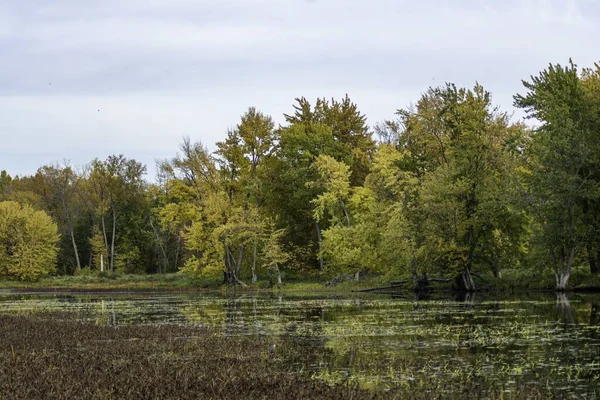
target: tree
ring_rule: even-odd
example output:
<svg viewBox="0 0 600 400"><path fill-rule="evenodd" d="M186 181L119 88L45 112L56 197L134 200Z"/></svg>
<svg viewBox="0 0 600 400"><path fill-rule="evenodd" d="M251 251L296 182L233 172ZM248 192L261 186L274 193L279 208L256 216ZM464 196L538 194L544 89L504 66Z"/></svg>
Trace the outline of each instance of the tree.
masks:
<svg viewBox="0 0 600 400"><path fill-rule="evenodd" d="M117 230L119 216L122 222L121 227L121 232L129 230L129 235L121 235L122 253L140 254L138 247L139 243L135 243L135 240L131 240L133 235L142 231L141 226L143 219L139 217L144 198L145 183L143 177L146 171L146 167L135 160L126 158L122 155L116 156L112 155L104 161L96 159L90 163L88 180L91 188L90 197L90 203L101 224L100 228L106 250L109 255L109 271L115 271ZM111 215L110 236L108 232L106 218ZM127 265L133 260L125 258L125 264ZM131 229L137 225L139 229Z"/></svg>
<svg viewBox="0 0 600 400"><path fill-rule="evenodd" d="M403 129L399 136L399 147L405 154L401 165L419 181L417 187L397 210L399 216L394 219L402 227L409 230L415 257L411 262L423 269L432 269L456 276L458 286L467 290L474 290L475 286L471 273L473 268L487 261L493 241L489 239L490 232L516 235L503 221L514 209L511 198L507 199L502 195L511 184L507 159L507 144L512 131L507 115L492 107L490 94L477 84L472 90L459 89L449 84L444 87L431 89L421 98L414 109L399 111L400 120L399 124Z"/></svg>
<svg viewBox="0 0 600 400"><path fill-rule="evenodd" d="M5 197L10 186L12 179L10 175L5 170L1 170L3 171L0 171L0 198L1 198Z"/></svg>
<svg viewBox="0 0 600 400"><path fill-rule="evenodd" d="M338 162L332 157L325 155L319 155L312 166L317 170L319 177L318 181L306 183L310 187L321 187L324 191L316 197L312 202L314 206L314 219L318 222L322 222L325 218L326 213L330 215L334 224L340 224L340 216L348 227L352 226L347 203L350 196L350 168L342 162Z"/></svg>
<svg viewBox="0 0 600 400"><path fill-rule="evenodd" d="M54 272L56 267L57 245L59 238L57 231L57 226L45 212L35 210L29 206L10 201L0 202L0 276L15 278L22 280L34 280Z"/></svg>
<svg viewBox="0 0 600 400"><path fill-rule="evenodd" d="M242 160L238 160L241 169L239 178L245 198L242 202L248 218L253 218L253 226L260 225L261 211L265 198L265 190L263 182L265 178L265 165L269 166L269 160L273 155L276 139L272 117L266 116L252 107L241 117L241 121L237 126L235 133L239 141L234 148L239 149ZM252 283L257 281L256 269L259 239L255 237L252 244L253 249L252 258ZM223 156L227 156L226 144L222 144L218 151ZM251 214L250 209L255 209Z"/></svg>
<svg viewBox="0 0 600 400"><path fill-rule="evenodd" d="M600 169L600 131L598 123L598 111L597 72L586 71L583 81L576 65L570 62L568 66L551 65L537 76L532 76L530 81L522 81L527 91L524 95L515 95L515 105L524 109L529 118L534 118L541 123L535 130L528 150L531 161L531 186L534 213L539 225L538 241L553 264L557 290L566 290L576 255L586 245L591 260L596 259L597 243L597 218L600 182L598 176ZM593 271L596 264L590 262Z"/></svg>
<svg viewBox="0 0 600 400"><path fill-rule="evenodd" d="M350 166L351 172L351 185L356 186L361 185L369 170L372 155L375 150L375 144L373 140L366 121L366 116L359 111L357 104L352 102L347 94L341 101L333 99L329 101L324 98L317 99L313 108L305 97L295 99L298 105L294 105L294 114L284 114L286 121L292 125L324 125L330 129L334 139L339 145L340 152L336 154L328 154Z"/></svg>
<svg viewBox="0 0 600 400"><path fill-rule="evenodd" d="M284 234L284 230L271 230L271 232L267 235L265 239L264 254L265 264L269 272L269 276L271 276L271 271L275 271L277 286L281 288L282 282L280 265L285 263L290 260L290 255L284 249L282 245L282 241Z"/></svg>
<svg viewBox="0 0 600 400"><path fill-rule="evenodd" d="M80 212L78 186L81 178L73 170L66 161L63 166L58 165L49 165L39 168L35 177L39 183L38 189L42 198L46 211L64 226L70 238L77 270L81 270L82 266L76 238L75 228L76 220Z"/></svg>
<svg viewBox="0 0 600 400"><path fill-rule="evenodd" d="M335 141L330 128L321 124L295 123L278 131L279 139L275 157L269 159L263 170L263 182L265 195L264 207L280 229L286 228L284 241L287 249L293 254L292 259L298 268L314 268L318 259L319 270L323 271L323 261L321 257L317 257L319 246L321 242L321 224L314 221L312 200L320 193L321 188L306 186L307 182L318 180L317 171L312 166L319 155L340 154L340 144Z"/></svg>

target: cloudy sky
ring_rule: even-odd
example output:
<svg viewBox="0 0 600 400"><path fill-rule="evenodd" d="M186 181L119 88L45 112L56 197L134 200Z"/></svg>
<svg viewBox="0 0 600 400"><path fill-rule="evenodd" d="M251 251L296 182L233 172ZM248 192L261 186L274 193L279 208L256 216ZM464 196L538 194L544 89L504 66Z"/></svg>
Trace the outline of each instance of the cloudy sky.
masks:
<svg viewBox="0 0 600 400"><path fill-rule="evenodd" d="M248 107L254 105L280 122L282 113L290 111L294 97L341 97L347 92L373 124L393 116L394 111L418 99L422 91L446 81L469 87L477 80L493 93L494 101L508 111L512 111L512 95L521 89L520 81L551 63L566 63L570 57L583 67L600 60L600 2L593 0L238 0L1 0L0 5L0 168L15 174L31 174L41 165L69 158L73 164L84 164L92 158L121 153L147 163L152 174L155 159L173 156L184 134L213 147Z"/></svg>

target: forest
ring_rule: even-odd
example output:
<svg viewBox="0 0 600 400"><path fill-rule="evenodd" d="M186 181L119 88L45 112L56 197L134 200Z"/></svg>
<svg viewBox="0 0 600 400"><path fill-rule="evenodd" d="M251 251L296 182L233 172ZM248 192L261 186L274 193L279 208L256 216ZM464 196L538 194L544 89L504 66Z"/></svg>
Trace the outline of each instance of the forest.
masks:
<svg viewBox="0 0 600 400"><path fill-rule="evenodd" d="M249 108L211 154L202 142L184 136L178 155L157 162L157 177L148 179L146 165L120 154L75 167L66 161L42 166L32 176L12 176L4 170L0 175L0 277L31 281L43 276L104 273L159 274L179 272L191 277L210 277L232 285L245 286L267 278L279 286L286 274L307 278L371 274L394 279L413 277L452 280L460 290L477 290L479 276L500 280L508 274L526 279L551 279L556 290L567 290L575 268L592 282L600 272L600 64L581 69L571 61L565 65L552 65L523 81L522 93L514 95L514 107L526 116L523 121L514 121L513 110L501 110L480 83L466 89L449 84L427 89L415 103L400 109L387 121L371 126L351 98L310 100L298 97L281 125L255 107Z"/></svg>

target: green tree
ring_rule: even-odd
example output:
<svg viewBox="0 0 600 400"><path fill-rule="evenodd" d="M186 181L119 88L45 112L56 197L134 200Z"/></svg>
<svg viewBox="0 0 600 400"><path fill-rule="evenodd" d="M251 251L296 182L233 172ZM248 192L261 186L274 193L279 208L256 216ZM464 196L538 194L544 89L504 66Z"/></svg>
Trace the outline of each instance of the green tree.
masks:
<svg viewBox="0 0 600 400"><path fill-rule="evenodd" d="M518 230L511 230L505 219L519 209L513 205L514 198L508 198L503 195L511 185L507 146L512 129L506 114L500 112L491 105L491 96L478 84L473 90L459 89L452 84L441 88L430 89L416 105L416 109L399 111L401 126L405 129L401 132L399 146L407 155L404 165L420 182L416 193L411 196L410 204L402 208L407 214L396 221L403 221L402 226L412 228L411 238L415 246L415 264L421 264L421 269L431 269L457 276L457 284L464 289L473 290L475 286L471 273L473 268L489 261L484 259L499 252L490 252L490 247L500 233L511 236L518 235Z"/></svg>
<svg viewBox="0 0 600 400"><path fill-rule="evenodd" d="M576 254L587 246L592 261L596 257L597 241L597 217L592 214L599 212L597 207L600 196L598 175L600 167L600 131L598 123L597 84L597 72L587 71L583 80L576 65L571 62L568 66L551 65L537 76L532 76L530 81L523 81L527 93L515 96L515 105L525 110L528 117L536 119L541 124L535 129L529 149L531 164L531 190L534 213L539 225L538 242L553 265L558 290L566 290ZM595 264L591 262L592 270Z"/></svg>
<svg viewBox="0 0 600 400"><path fill-rule="evenodd" d="M89 194L89 203L100 221L100 228L109 257L109 271L115 271L117 236L120 235L122 252L132 254L140 254L139 249L135 249L139 244L140 240L134 240L132 236L143 231L143 214L145 183L143 177L146 171L145 166L133 159L128 159L122 155L116 156L112 155L104 161L96 159L91 162L87 179L91 190ZM110 225L107 224L107 218L110 218ZM119 222L121 227L118 231Z"/></svg>
<svg viewBox="0 0 600 400"><path fill-rule="evenodd" d="M5 170L1 170L3 171L0 171L0 199L4 198L6 196L10 186L12 179L10 175Z"/></svg>
<svg viewBox="0 0 600 400"><path fill-rule="evenodd" d="M66 161L63 166L57 164L44 166L38 169L34 178L39 183L36 187L44 204L44 208L55 220L60 222L61 231L65 233L70 240L70 246L72 246L72 252L68 252L75 260L75 266L77 270L81 270L82 266L78 245L79 240L76 236L76 226L78 217L82 214L82 208L79 199L78 186L81 178Z"/></svg>
<svg viewBox="0 0 600 400"><path fill-rule="evenodd" d="M274 271L276 278L276 283L279 288L282 285L281 270L280 266L289 261L290 257L289 253L285 251L282 240L285 232L282 230L275 230L271 229L271 232L265 237L264 255L265 263L270 277Z"/></svg>
<svg viewBox="0 0 600 400"><path fill-rule="evenodd" d="M321 224L313 220L313 206L311 202L322 190L306 183L318 180L317 170L311 167L319 155L340 154L340 145L335 140L329 127L321 124L295 123L278 131L279 141L274 158L269 159L263 171L263 181L265 196L264 207L280 229L286 228L285 239L285 246L291 253L296 268L306 268L313 269L317 260L319 269L323 270L323 258L317 257L319 245L321 241Z"/></svg>
<svg viewBox="0 0 600 400"><path fill-rule="evenodd" d="M368 172L372 156L375 150L375 143L372 137L367 124L366 116L359 111L357 104L352 102L347 94L341 101L333 99L329 101L324 98L317 99L313 108L306 98L297 98L293 114L283 114L287 122L292 125L304 124L309 125L324 125L330 129L334 139L339 145L339 152L335 154L328 154L350 166L351 174L351 185L356 186L362 185Z"/></svg>

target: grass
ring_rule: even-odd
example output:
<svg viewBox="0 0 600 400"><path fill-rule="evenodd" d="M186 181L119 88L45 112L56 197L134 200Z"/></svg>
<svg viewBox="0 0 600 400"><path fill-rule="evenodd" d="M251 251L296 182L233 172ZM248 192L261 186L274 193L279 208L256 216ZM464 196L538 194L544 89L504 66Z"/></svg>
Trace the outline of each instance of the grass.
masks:
<svg viewBox="0 0 600 400"><path fill-rule="evenodd" d="M99 275L93 274L73 276L64 276L48 277L33 281L0 280L0 288L11 289L41 291L175 291L212 290L260 291L274 291L268 280L260 280L253 284L249 283L247 288L238 287L229 289L222 286L222 280L213 278L193 279L182 274L173 273L171 274L151 274L145 275L123 274L109 274ZM307 279L302 279L292 276L284 280L284 284L280 290L284 292L305 293L326 292L345 292L372 287L385 284L385 279L381 277L370 277L357 282L353 281L345 282L335 286L325 286L325 279L314 277Z"/></svg>
<svg viewBox="0 0 600 400"><path fill-rule="evenodd" d="M82 291L109 290L113 291L160 290L186 290L202 288L210 289L218 288L219 282L212 280L198 280L192 279L180 274L149 275L117 274L106 274L102 276L98 275L60 276L43 278L36 281L26 281L0 280L0 288L26 289L33 290L69 290Z"/></svg>
<svg viewBox="0 0 600 400"><path fill-rule="evenodd" d="M209 290L262 291L274 291L268 279L261 279L252 285L248 276L243 278L249 287L228 289L223 286L221 278L211 278L195 279L179 273L163 274L122 274L118 273L106 274L87 273L73 276L62 276L48 277L33 281L0 280L0 289L13 289L43 291L182 291ZM553 291L555 287L554 277L551 271L539 271L528 269L508 269L503 272L503 277L499 279L487 272L475 274L475 282L478 289L486 291ZM326 278L318 276L305 277L291 273L284 277L283 287L275 290L297 293L328 293L349 292L372 288L389 286L391 278L387 276L369 276L358 281L350 280L331 286L325 285ZM570 281L570 287L575 290L600 290L600 276L590 274L587 266L574 267ZM431 285L434 290L452 290L452 283L438 284ZM404 291L411 291L411 284L404 286ZM395 278L401 280L406 279L410 280L410 276Z"/></svg>

